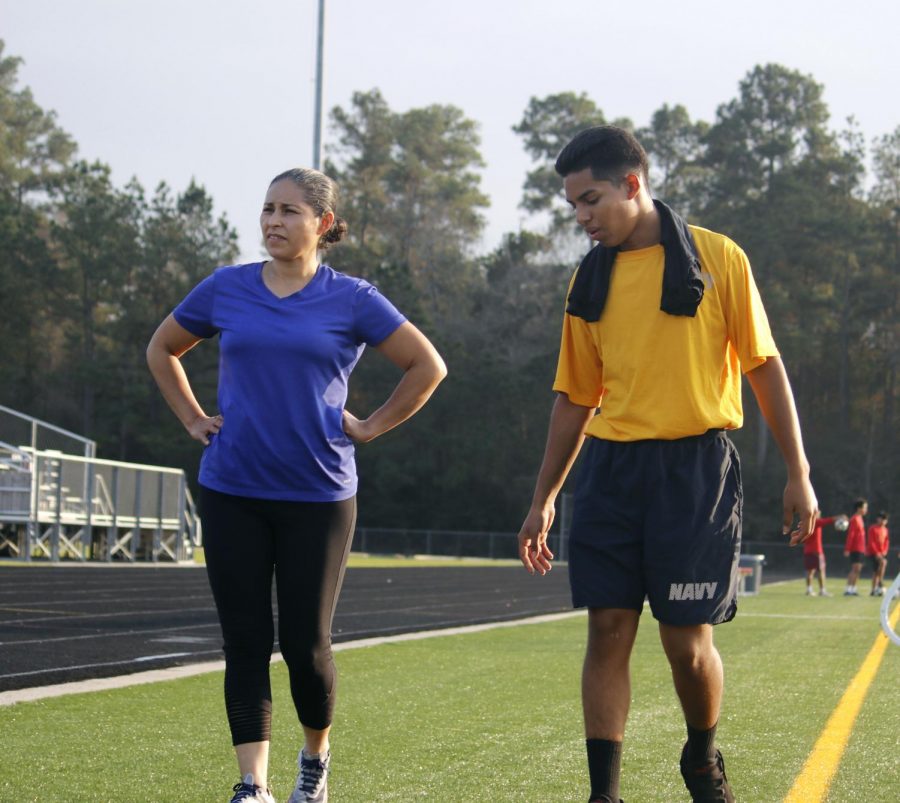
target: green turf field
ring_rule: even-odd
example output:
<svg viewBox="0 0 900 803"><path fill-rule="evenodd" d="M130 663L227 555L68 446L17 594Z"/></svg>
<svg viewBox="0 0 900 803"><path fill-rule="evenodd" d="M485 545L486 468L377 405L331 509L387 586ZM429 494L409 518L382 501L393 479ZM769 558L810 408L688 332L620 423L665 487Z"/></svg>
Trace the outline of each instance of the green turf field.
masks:
<svg viewBox="0 0 900 803"><path fill-rule="evenodd" d="M507 560L480 558L462 558L424 555L408 556L372 555L365 553L352 552L349 557L348 566L354 568L391 568L414 567L469 566L483 566L516 565L520 563L517 559ZM194 550L194 562L205 566L205 558L202 547Z"/></svg>
<svg viewBox="0 0 900 803"><path fill-rule="evenodd" d="M355 568L390 568L413 567L457 567L521 565L517 559L462 558L437 556L429 555L403 556L372 555L364 553L351 553L348 562L348 567Z"/></svg>
<svg viewBox="0 0 900 803"><path fill-rule="evenodd" d="M499 559L437 556L429 555L401 556L375 555L354 552L349 555L348 566L355 568L387 568L465 566L488 566L519 565L518 559ZM36 567L86 565L73 562L52 564L46 560L25 561L0 559L0 566L9 567ZM203 547L195 549L192 563L205 566ZM173 563L136 563L126 565L175 567ZM122 564L104 564L100 565L121 567Z"/></svg>
<svg viewBox="0 0 900 803"><path fill-rule="evenodd" d="M371 801L528 801L550 803L588 800L579 701L579 673L584 640L584 618L579 615L561 621L344 651L336 655L341 675L337 716L332 741L334 755L331 794L332 803ZM0 707L0 730L4 767L0 777L0 801L226 801L236 777L221 700L220 672L177 681ZM726 694L719 739L738 800L744 803L768 803L784 799L829 716L877 640L879 598L807 598L801 581L765 587L759 597L743 598L737 621L716 630L726 669ZM677 766L684 730L652 618L644 616L633 661L633 702L625 749L622 796L629 803L686 801ZM827 801L893 802L899 798L900 764L898 760L900 648L890 643L867 695ZM297 734L283 664L274 665L275 718L270 781L279 800L285 800L293 781Z"/></svg>

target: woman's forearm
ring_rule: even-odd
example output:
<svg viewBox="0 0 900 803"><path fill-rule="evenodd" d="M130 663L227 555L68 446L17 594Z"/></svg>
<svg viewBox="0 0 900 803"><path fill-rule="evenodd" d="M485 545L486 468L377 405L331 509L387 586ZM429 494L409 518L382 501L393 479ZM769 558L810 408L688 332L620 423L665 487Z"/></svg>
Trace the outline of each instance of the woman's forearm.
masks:
<svg viewBox="0 0 900 803"><path fill-rule="evenodd" d="M150 371L168 405L185 428L195 437L195 433L191 432L191 428L197 421L207 416L194 395L182 364L180 358L202 340L179 325L171 313L160 325L154 333L147 347L146 356Z"/></svg>
<svg viewBox="0 0 900 803"><path fill-rule="evenodd" d="M150 371L168 405L186 429L199 418L207 417L194 394L180 359L159 345L152 342L147 350L147 360Z"/></svg>
<svg viewBox="0 0 900 803"><path fill-rule="evenodd" d="M407 420L423 407L447 373L447 369L437 353L414 363L405 371L400 381L386 402L360 423L365 436L360 440L371 440L390 430Z"/></svg>

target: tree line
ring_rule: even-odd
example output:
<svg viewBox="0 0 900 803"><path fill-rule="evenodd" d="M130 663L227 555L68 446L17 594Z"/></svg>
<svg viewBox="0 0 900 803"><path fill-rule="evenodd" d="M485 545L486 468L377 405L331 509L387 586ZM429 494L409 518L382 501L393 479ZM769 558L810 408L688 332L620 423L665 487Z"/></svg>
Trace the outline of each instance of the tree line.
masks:
<svg viewBox="0 0 900 803"><path fill-rule="evenodd" d="M612 122L634 130L649 152L653 193L692 221L729 235L747 251L794 387L817 492L824 512L847 511L852 496L867 495L873 508L890 508L897 499L898 238L900 222L900 127L867 144L851 120L839 132L832 128L821 85L808 75L769 63L751 69L711 122L691 119L684 106L665 104L641 127L624 117L610 119L586 93L564 92L531 100L514 128L533 164L523 181L521 208L531 213L529 227L506 234L492 253L477 252L490 202L481 189L482 158L477 124L456 107L438 104L396 112L377 89L355 93L347 106L332 110L326 171L339 182L350 235L327 256L333 267L371 280L437 344L451 374L424 411L407 425L359 449L361 522L371 526L515 531L527 507L544 443L566 286L588 244L565 207L552 161L566 141L585 126ZM200 454L165 406L147 372L142 352L156 325L203 276L237 257L237 234L224 216L215 217L212 197L195 181L179 193L162 183L150 194L135 180L116 188L107 165L78 160L76 143L18 82L19 61L0 46L0 402L92 437L104 457L183 467L194 477ZM757 538L778 532L784 473L751 394L745 394L745 428L733 435L743 455L747 532ZM398 378L391 364L374 353L363 358L351 382L349 410L364 415L382 402ZM217 347L209 342L184 357L196 392L208 411L215 408Z"/></svg>

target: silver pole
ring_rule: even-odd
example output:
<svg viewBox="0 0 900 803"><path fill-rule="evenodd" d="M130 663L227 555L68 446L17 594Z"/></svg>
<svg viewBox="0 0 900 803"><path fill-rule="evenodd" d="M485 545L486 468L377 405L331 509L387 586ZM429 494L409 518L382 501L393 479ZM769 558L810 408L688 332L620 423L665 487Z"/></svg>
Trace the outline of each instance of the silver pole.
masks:
<svg viewBox="0 0 900 803"><path fill-rule="evenodd" d="M319 0L318 7L317 63L316 74L316 84L314 130L313 155L313 167L317 170L321 170L321 158L322 144L321 139L323 92L323 57L324 35L325 0Z"/></svg>

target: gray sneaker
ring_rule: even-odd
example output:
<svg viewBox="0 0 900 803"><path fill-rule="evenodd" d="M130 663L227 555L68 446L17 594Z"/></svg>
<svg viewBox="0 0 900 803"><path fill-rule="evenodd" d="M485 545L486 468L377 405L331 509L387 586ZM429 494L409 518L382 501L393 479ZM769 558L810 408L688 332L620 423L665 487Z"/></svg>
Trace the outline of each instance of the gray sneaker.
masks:
<svg viewBox="0 0 900 803"><path fill-rule="evenodd" d="M229 803L275 803L275 800L270 791L255 784L253 775L248 773L241 782L235 785L232 790L234 794Z"/></svg>
<svg viewBox="0 0 900 803"><path fill-rule="evenodd" d="M324 757L316 758L307 756L302 749L298 757L298 774L294 789L287 803L327 803L328 799L327 780L331 756L330 751L325 753Z"/></svg>

